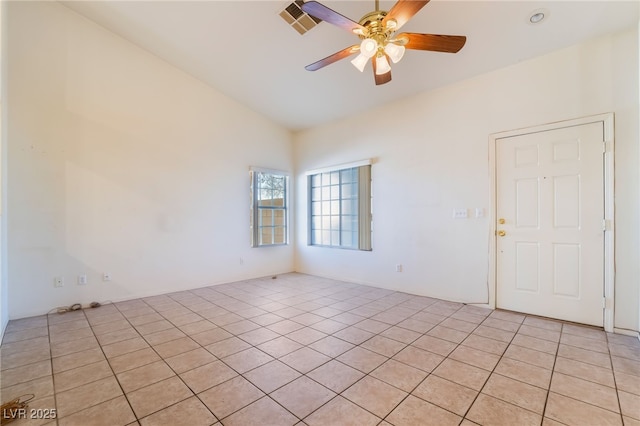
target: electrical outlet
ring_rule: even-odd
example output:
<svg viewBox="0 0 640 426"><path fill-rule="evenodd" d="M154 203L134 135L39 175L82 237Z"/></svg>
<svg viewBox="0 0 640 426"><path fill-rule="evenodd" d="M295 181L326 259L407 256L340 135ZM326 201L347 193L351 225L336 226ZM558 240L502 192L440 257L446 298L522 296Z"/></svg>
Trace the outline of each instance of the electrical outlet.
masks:
<svg viewBox="0 0 640 426"><path fill-rule="evenodd" d="M403 265L401 264L396 264L396 272L403 272Z"/></svg>
<svg viewBox="0 0 640 426"><path fill-rule="evenodd" d="M453 218L458 219L464 219L468 218L468 210L465 208L454 208L453 211Z"/></svg>
<svg viewBox="0 0 640 426"><path fill-rule="evenodd" d="M62 277L55 277L54 280L54 287L58 288L59 287L63 287L64 285L64 278Z"/></svg>
<svg viewBox="0 0 640 426"><path fill-rule="evenodd" d="M104 272L103 274L103 278L101 279L106 282L111 281L111 274L107 272Z"/></svg>
<svg viewBox="0 0 640 426"><path fill-rule="evenodd" d="M87 283L87 275L85 274L83 274L78 276L78 285L86 285Z"/></svg>

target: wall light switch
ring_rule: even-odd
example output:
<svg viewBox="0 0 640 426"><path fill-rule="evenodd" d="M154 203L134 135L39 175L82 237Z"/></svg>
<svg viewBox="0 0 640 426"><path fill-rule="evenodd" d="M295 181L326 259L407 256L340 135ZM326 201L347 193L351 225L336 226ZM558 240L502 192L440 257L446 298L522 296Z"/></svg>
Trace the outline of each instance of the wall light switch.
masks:
<svg viewBox="0 0 640 426"><path fill-rule="evenodd" d="M478 218L483 218L484 216L484 209L482 208L476 207L475 210L475 217Z"/></svg>

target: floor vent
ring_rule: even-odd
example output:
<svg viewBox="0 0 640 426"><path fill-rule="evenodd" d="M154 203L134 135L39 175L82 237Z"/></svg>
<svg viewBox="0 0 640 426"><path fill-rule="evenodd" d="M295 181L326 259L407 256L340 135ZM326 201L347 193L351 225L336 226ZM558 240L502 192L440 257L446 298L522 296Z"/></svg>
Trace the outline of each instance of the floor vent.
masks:
<svg viewBox="0 0 640 426"><path fill-rule="evenodd" d="M304 2L303 0L295 0L294 2L288 5L285 9L280 12L280 16L293 28L301 35L314 28L317 24L321 22L321 19L308 15L300 8Z"/></svg>

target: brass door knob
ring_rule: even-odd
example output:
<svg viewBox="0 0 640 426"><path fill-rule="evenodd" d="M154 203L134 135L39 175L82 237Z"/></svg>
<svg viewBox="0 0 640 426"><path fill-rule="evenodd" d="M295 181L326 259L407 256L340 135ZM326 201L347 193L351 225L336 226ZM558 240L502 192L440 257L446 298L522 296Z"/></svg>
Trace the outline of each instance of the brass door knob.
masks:
<svg viewBox="0 0 640 426"><path fill-rule="evenodd" d="M499 229L498 234L500 237L504 237L506 234L507 233L503 230L500 230Z"/></svg>

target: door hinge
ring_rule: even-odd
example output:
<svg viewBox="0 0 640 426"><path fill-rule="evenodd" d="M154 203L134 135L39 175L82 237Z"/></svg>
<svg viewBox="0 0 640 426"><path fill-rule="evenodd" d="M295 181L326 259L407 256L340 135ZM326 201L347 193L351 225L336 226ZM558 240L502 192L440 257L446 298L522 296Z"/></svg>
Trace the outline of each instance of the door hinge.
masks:
<svg viewBox="0 0 640 426"><path fill-rule="evenodd" d="M602 299L602 308L605 309L606 307L606 299L604 296Z"/></svg>
<svg viewBox="0 0 640 426"><path fill-rule="evenodd" d="M603 141L603 153L611 152L611 142Z"/></svg>
<svg viewBox="0 0 640 426"><path fill-rule="evenodd" d="M612 227L611 220L605 219L603 219L602 222L602 230L605 231L611 231Z"/></svg>

